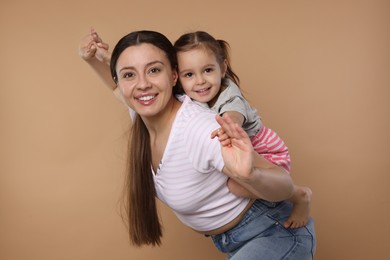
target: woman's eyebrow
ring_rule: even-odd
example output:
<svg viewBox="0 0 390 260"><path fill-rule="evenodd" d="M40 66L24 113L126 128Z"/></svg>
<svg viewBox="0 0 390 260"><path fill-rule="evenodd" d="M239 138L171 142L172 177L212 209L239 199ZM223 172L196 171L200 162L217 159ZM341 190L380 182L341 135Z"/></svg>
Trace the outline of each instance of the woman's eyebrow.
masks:
<svg viewBox="0 0 390 260"><path fill-rule="evenodd" d="M160 64L164 65L165 64L161 61L157 60L156 61L152 61L146 64L145 67L148 67L156 64ZM131 69L135 69L135 67L133 66L126 66L122 67L119 71L120 72L124 70Z"/></svg>

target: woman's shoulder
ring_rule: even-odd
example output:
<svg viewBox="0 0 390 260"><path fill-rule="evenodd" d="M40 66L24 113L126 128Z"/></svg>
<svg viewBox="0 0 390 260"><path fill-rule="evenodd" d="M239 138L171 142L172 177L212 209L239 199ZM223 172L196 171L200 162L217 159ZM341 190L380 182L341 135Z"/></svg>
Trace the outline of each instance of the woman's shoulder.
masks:
<svg viewBox="0 0 390 260"><path fill-rule="evenodd" d="M198 129L197 134L201 135L205 133L209 134L210 129L215 129L219 127L218 123L216 122L215 117L216 113L210 109L200 105L196 102L192 101L189 97L185 96L182 102L183 103L177 115L175 125L176 126L191 132L194 133L194 129Z"/></svg>
<svg viewBox="0 0 390 260"><path fill-rule="evenodd" d="M184 95L180 98L183 100L181 100L183 104L181 109L183 114L188 115L186 116L197 117L214 117L216 113L214 111L207 107L199 103L192 100L188 96Z"/></svg>

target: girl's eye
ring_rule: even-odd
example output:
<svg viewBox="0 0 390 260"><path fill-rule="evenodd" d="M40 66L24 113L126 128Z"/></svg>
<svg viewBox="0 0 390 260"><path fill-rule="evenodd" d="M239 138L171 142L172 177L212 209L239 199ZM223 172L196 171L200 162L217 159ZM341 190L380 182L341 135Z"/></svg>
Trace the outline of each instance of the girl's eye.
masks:
<svg viewBox="0 0 390 260"><path fill-rule="evenodd" d="M206 68L205 71L207 73L209 73L213 71L213 69L211 68Z"/></svg>
<svg viewBox="0 0 390 260"><path fill-rule="evenodd" d="M193 76L193 73L188 73L184 74L184 77L189 78Z"/></svg>

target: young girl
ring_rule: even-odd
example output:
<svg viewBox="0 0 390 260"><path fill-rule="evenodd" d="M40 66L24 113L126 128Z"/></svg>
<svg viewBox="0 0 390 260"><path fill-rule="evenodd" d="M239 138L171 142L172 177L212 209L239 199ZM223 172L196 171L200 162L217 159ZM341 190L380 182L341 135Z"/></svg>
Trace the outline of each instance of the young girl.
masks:
<svg viewBox="0 0 390 260"><path fill-rule="evenodd" d="M228 44L224 41L215 39L210 35L204 32L196 32L183 35L176 41L174 46L177 51L179 80L185 93L192 99L211 108L221 115L226 113L247 132L257 153L261 155L256 159L256 166L270 168L277 165L290 172L290 157L287 148L275 132L263 125L255 109L251 108L249 104L243 97L238 86L239 80L237 76L231 69L228 52ZM109 70L111 55L108 51L108 45L102 41L93 28L90 34L80 45L80 56L90 64L103 80L114 92L120 100L122 97L112 80ZM311 201L311 190L306 187L295 186L294 192L290 199L293 204L293 211L285 223L285 227L297 228L305 225L308 221ZM228 184L230 191L237 195L255 198L254 193L249 191L231 179L229 179ZM215 131L211 137L217 136L222 144L231 140L227 136ZM263 157L272 163L266 162Z"/></svg>
<svg viewBox="0 0 390 260"><path fill-rule="evenodd" d="M228 43L222 40L217 40L209 34L201 31L195 32L182 35L174 44L176 51L178 63L179 80L184 91L190 98L203 104L207 104L207 106L221 115L227 113L234 122L243 127L251 139L253 145L255 150L266 159L274 164L282 167L290 173L290 156L287 147L279 136L273 131L263 125L261 119L258 115L256 110L252 108L242 94L239 88L239 78L233 71L230 64L228 49ZM303 226L307 222L309 215L311 199L311 190L306 187L295 186L295 191L290 200L294 205L294 209L290 217L285 224L285 226L294 228ZM246 194L241 185L229 180L228 184L231 191L237 193ZM217 134L215 131L212 136ZM245 196L251 196L249 193Z"/></svg>

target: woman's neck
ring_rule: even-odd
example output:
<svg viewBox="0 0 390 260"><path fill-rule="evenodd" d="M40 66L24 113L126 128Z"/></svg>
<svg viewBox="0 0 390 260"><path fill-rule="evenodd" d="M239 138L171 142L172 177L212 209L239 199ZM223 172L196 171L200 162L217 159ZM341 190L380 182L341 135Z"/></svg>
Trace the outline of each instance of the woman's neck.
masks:
<svg viewBox="0 0 390 260"><path fill-rule="evenodd" d="M176 117L176 115L181 106L182 103L175 98L172 98L172 101L168 103L166 109L161 113L152 118L143 119L147 128L149 132L151 149L152 153L152 163L154 171L157 172L157 168L161 161L170 135L173 123Z"/></svg>
<svg viewBox="0 0 390 260"><path fill-rule="evenodd" d="M149 132L150 136L157 136L167 131L170 132L171 126L172 125L177 113L180 108L182 103L175 98L173 97L168 104L167 104L165 109L156 115L152 117L144 118L142 118Z"/></svg>

